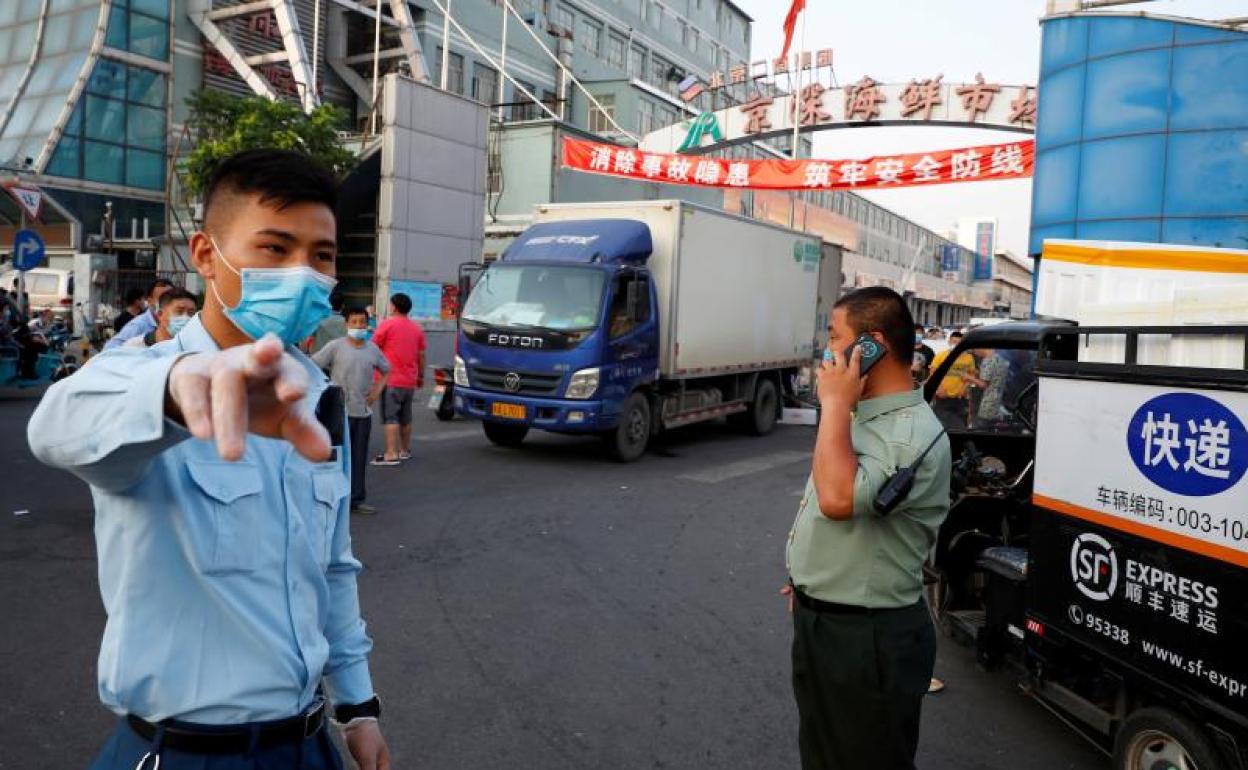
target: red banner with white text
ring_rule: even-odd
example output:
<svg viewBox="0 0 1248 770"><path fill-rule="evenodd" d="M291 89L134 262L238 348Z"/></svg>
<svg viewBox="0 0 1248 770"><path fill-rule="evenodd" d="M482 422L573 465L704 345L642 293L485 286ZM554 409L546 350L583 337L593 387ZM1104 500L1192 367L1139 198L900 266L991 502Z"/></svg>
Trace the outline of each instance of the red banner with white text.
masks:
<svg viewBox="0 0 1248 770"><path fill-rule="evenodd" d="M571 138L563 138L563 165L570 169L652 182L727 188L780 190L842 189L884 189L1021 178L1032 176L1034 161L1034 140L935 151L843 160L735 160L650 152Z"/></svg>

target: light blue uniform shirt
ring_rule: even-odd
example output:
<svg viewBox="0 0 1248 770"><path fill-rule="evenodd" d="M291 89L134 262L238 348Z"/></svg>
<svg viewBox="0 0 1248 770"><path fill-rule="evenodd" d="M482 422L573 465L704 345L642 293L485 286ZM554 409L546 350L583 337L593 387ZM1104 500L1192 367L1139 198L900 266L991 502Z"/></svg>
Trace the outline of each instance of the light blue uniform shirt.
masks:
<svg viewBox="0 0 1248 770"><path fill-rule="evenodd" d="M308 462L288 442L247 434L243 459L232 463L221 460L212 441L198 440L163 414L168 370L183 352L216 352L217 346L196 316L175 339L145 349L125 348L103 354L49 389L27 427L33 453L45 463L72 472L90 484L94 500L99 582L108 617L99 658L99 690L103 703L118 714L133 713L152 722L171 717L206 724L227 724L287 718L308 708L323 677L334 703L359 704L374 695L366 659L372 645L360 616L356 578L362 566L352 555L349 531L347 450L338 449L339 462ZM290 348L313 382L307 398L315 405L327 384L324 375L306 357Z"/></svg>
<svg viewBox="0 0 1248 770"><path fill-rule="evenodd" d="M123 326L121 330L105 343L104 350L110 350L123 346L126 341L134 337L140 337L158 329L158 320L153 311L149 309L134 317Z"/></svg>

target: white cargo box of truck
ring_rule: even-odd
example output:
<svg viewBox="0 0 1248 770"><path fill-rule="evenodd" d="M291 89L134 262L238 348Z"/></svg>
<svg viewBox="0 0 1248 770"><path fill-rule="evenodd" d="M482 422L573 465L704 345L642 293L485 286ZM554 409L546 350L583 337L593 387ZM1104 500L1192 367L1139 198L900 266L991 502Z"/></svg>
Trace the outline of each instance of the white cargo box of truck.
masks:
<svg viewBox="0 0 1248 770"><path fill-rule="evenodd" d="M535 222L602 219L629 219L644 222L650 230L654 250L647 264L655 282L661 328L660 376L668 380L800 366L812 359L821 245L818 237L677 200L578 204L550 204L537 207Z"/></svg>

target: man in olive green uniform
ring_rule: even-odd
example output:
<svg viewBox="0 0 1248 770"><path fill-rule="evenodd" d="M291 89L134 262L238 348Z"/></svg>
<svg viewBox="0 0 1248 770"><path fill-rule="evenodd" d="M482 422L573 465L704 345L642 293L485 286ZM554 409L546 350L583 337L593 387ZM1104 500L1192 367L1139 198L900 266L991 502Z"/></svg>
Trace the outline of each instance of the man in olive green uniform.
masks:
<svg viewBox="0 0 1248 770"><path fill-rule="evenodd" d="M913 384L910 373L913 341L913 320L901 297L887 288L875 287L851 292L834 305L828 347L834 354L817 375L821 414L811 474L786 550L790 584L786 589L794 619L793 684L800 717L799 744L803 770L878 770L914 767L922 699L929 686L935 658L935 633L921 593L921 567L949 508L950 451L940 423ZM897 470L911 466L930 447L918 466L912 491L888 515L875 509L875 496ZM865 377L860 375L862 350L843 354L864 332L887 350Z"/></svg>

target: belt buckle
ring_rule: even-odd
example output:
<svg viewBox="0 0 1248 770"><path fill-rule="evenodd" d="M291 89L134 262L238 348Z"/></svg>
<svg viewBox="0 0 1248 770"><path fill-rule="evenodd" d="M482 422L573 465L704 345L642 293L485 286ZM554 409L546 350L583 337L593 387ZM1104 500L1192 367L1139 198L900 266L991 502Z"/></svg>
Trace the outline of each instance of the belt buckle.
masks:
<svg viewBox="0 0 1248 770"><path fill-rule="evenodd" d="M324 701L322 701L305 713L303 724L303 737L305 740L311 738L317 734L322 726L322 718L324 706Z"/></svg>

